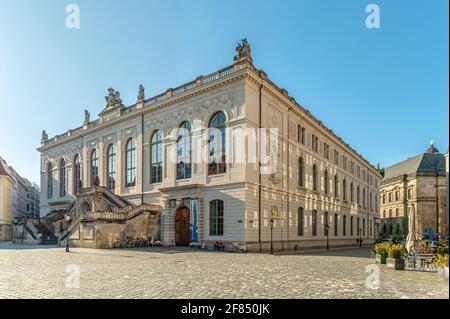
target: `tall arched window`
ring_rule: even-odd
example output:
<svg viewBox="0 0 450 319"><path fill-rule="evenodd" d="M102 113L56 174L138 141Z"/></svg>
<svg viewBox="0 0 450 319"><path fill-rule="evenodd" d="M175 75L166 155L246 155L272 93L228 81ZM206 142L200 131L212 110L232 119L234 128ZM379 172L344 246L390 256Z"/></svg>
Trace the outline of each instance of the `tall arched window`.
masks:
<svg viewBox="0 0 450 319"><path fill-rule="evenodd" d="M317 191L318 189L318 178L317 167L315 163L313 166L313 191Z"/></svg>
<svg viewBox="0 0 450 319"><path fill-rule="evenodd" d="M354 187L353 182L351 182L350 187L350 201L353 202L354 202Z"/></svg>
<svg viewBox="0 0 450 319"><path fill-rule="evenodd" d="M53 195L53 171L52 173L53 167L51 163L50 162L47 166L47 198L51 199Z"/></svg>
<svg viewBox="0 0 450 319"><path fill-rule="evenodd" d="M223 201L221 200L214 200L210 202L210 235L213 236L223 236L224 232L223 225L224 227L224 208Z"/></svg>
<svg viewBox="0 0 450 319"><path fill-rule="evenodd" d="M210 130L209 135L209 151L208 174L211 175L225 173L226 169L225 152L225 146L226 136L225 127L226 129L225 122L226 120L223 112L218 112L213 115L210 121L209 126Z"/></svg>
<svg viewBox="0 0 450 319"><path fill-rule="evenodd" d="M339 175L335 174L334 179L334 195L335 197L339 197L338 182L338 176Z"/></svg>
<svg viewBox="0 0 450 319"><path fill-rule="evenodd" d="M303 159L301 156L298 161L298 186L303 187L304 187L304 176L305 178L304 170L304 166Z"/></svg>
<svg viewBox="0 0 450 319"><path fill-rule="evenodd" d="M90 171L91 175L90 178L90 182L91 186L94 186L95 185L97 180L98 180L98 154L96 149L94 149L91 154L90 161Z"/></svg>
<svg viewBox="0 0 450 319"><path fill-rule="evenodd" d="M152 135L151 142L151 183L158 183L162 182L162 133L159 129Z"/></svg>
<svg viewBox="0 0 450 319"><path fill-rule="evenodd" d="M183 122L178 131L177 148L177 179L184 179L192 177L191 176L191 126L188 121Z"/></svg>
<svg viewBox="0 0 450 319"><path fill-rule="evenodd" d="M324 191L327 196L329 193L329 177L328 172L329 171L325 170L324 175Z"/></svg>
<svg viewBox="0 0 450 319"><path fill-rule="evenodd" d="M81 169L80 158L78 154L75 156L74 163L73 180L73 184L74 194L78 194L82 186L81 177Z"/></svg>
<svg viewBox="0 0 450 319"><path fill-rule="evenodd" d="M116 149L114 144L112 144L108 147L107 154L107 185L108 189L113 190L115 189L116 169Z"/></svg>
<svg viewBox="0 0 450 319"><path fill-rule="evenodd" d="M344 178L342 185L343 196L343 200L346 201L347 199L347 190L346 179Z"/></svg>
<svg viewBox="0 0 450 319"><path fill-rule="evenodd" d="M64 159L61 159L60 163L59 174L59 193L60 197L64 197L66 194L66 172L65 163Z"/></svg>
<svg viewBox="0 0 450 319"><path fill-rule="evenodd" d="M136 145L135 140L134 138L130 138L127 143L126 146L126 177L125 179L126 183L125 187L132 187L136 185Z"/></svg>

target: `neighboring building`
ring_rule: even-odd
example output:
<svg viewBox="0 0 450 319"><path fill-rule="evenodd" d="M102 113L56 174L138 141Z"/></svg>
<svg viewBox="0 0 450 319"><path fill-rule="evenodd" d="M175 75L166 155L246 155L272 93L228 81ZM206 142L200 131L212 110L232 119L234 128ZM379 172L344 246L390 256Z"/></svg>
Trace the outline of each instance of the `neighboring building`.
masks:
<svg viewBox="0 0 450 319"><path fill-rule="evenodd" d="M39 185L26 179L25 180L27 187L27 199L26 204L27 216L31 217L32 218L40 218L40 192Z"/></svg>
<svg viewBox="0 0 450 319"><path fill-rule="evenodd" d="M12 236L12 197L14 179L10 175L8 171L6 163L0 158L0 241L7 241L11 240Z"/></svg>
<svg viewBox="0 0 450 319"><path fill-rule="evenodd" d="M37 185L22 177L18 174L12 166L8 166L7 162L0 157L0 176L2 180L2 185L0 188L0 195L1 201L0 205L1 209L0 216L0 224L6 225L2 228L9 229L8 231L0 231L0 240L12 240L12 223L17 218L39 218L39 209L40 193Z"/></svg>
<svg viewBox="0 0 450 319"><path fill-rule="evenodd" d="M269 80L265 72L254 67L247 40L237 45L234 63L230 66L148 99L144 95L144 88L140 86L137 102L127 107L123 104L118 91L109 88L105 106L96 119L92 120L86 110L83 126L49 139L44 130L40 149L41 157L41 215L69 212L71 217L70 238L81 246L108 247L116 239L132 236L151 236L162 241L163 245L213 244L216 240L223 240L227 247L250 251L269 250L272 224L274 249L301 249L311 247L325 248L328 234L331 247L357 245L357 239L362 238L364 244L372 243L374 236L374 219L379 213L379 171L289 95ZM259 129L268 133L270 128L277 129L270 140L256 138ZM101 226L105 223L120 225L114 230ZM137 226L143 224L150 225L151 233ZM143 214L147 215L142 222L133 222ZM67 235L62 230L61 240Z"/></svg>
<svg viewBox="0 0 450 319"><path fill-rule="evenodd" d="M442 235L446 233L447 229L446 213L446 181L445 162L444 155L437 150L432 143L426 152L386 168L382 172L383 178L381 182L380 198L381 202L380 217L382 220L382 234L386 237L401 238L406 237L408 230L408 217L409 209L414 205L418 215L422 233L426 229L430 229Z"/></svg>

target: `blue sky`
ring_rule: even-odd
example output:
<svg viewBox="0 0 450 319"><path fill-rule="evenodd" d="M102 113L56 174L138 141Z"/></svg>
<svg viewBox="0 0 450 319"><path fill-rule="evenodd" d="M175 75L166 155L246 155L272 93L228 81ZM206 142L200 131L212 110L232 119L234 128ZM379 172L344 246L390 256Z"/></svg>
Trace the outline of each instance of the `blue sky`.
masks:
<svg viewBox="0 0 450 319"><path fill-rule="evenodd" d="M0 0L0 154L24 176L39 183L39 154L36 150L40 143L42 128L51 136L82 125L83 110L87 109L95 116L103 106L107 88L111 86L120 91L126 105L134 103L140 82L146 87L146 95L151 96L231 64L236 42L246 36L250 41L255 65L265 70L269 77L371 162L389 165L425 151L431 138L442 152L447 151L449 126L448 0L418 1L349 1L318 0L302 1L237 1L192 0L166 1L90 1L72 0L12 1ZM381 29L369 29L365 27L366 6L371 3L379 4L381 14ZM65 27L66 5L74 3L80 6L80 29L69 29Z"/></svg>

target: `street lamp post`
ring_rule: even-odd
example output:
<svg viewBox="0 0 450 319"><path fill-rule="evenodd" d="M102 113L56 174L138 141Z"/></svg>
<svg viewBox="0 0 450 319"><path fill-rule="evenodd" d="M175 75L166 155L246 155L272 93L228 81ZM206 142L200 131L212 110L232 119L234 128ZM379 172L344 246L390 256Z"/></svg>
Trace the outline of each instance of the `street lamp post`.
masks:
<svg viewBox="0 0 450 319"><path fill-rule="evenodd" d="M272 217L269 222L270 224L270 253L273 254L273 234L274 220Z"/></svg>
<svg viewBox="0 0 450 319"><path fill-rule="evenodd" d="M71 216L67 215L66 214L65 219L67 223L66 241L66 250L64 251L69 252L69 227L70 217Z"/></svg>
<svg viewBox="0 0 450 319"><path fill-rule="evenodd" d="M329 226L327 223L325 227L326 229L326 234L327 238L326 245L326 249L329 250Z"/></svg>

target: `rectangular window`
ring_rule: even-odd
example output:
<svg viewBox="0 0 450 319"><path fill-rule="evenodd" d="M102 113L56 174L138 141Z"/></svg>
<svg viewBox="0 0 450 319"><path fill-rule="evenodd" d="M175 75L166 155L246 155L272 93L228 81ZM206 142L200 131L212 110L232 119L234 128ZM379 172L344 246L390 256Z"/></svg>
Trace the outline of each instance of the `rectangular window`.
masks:
<svg viewBox="0 0 450 319"><path fill-rule="evenodd" d="M347 170L347 159L344 155L342 158L343 166L344 170Z"/></svg>
<svg viewBox="0 0 450 319"><path fill-rule="evenodd" d="M338 236L338 214L334 214L334 236Z"/></svg>
<svg viewBox="0 0 450 319"><path fill-rule="evenodd" d="M324 158L329 159L329 146L328 144L324 142Z"/></svg>
<svg viewBox="0 0 450 319"><path fill-rule="evenodd" d="M302 207L299 207L298 210L298 236L303 236L304 232L304 211Z"/></svg>
<svg viewBox="0 0 450 319"><path fill-rule="evenodd" d="M317 236L317 212L318 211L314 210L312 212L312 236Z"/></svg>
<svg viewBox="0 0 450 319"><path fill-rule="evenodd" d="M223 236L223 224L224 219L223 202L222 200L214 200L210 202L210 235L213 236Z"/></svg>
<svg viewBox="0 0 450 319"><path fill-rule="evenodd" d="M337 165L339 165L339 152L336 150L334 150L334 163Z"/></svg>
<svg viewBox="0 0 450 319"><path fill-rule="evenodd" d="M344 215L343 218L343 236L346 236L346 215Z"/></svg>
<svg viewBox="0 0 450 319"><path fill-rule="evenodd" d="M317 153L318 151L318 137L313 134L311 135L312 137L312 150Z"/></svg>
<svg viewBox="0 0 450 319"><path fill-rule="evenodd" d="M304 145L305 141L305 128L300 125L298 125L298 142Z"/></svg>
<svg viewBox="0 0 450 319"><path fill-rule="evenodd" d="M362 235L365 236L366 231L365 227L366 229L365 220L364 218L362 221L363 222L362 226L363 224L362 229Z"/></svg>
<svg viewBox="0 0 450 319"><path fill-rule="evenodd" d="M353 236L354 234L354 218L355 217L351 216L350 221L350 236Z"/></svg>

